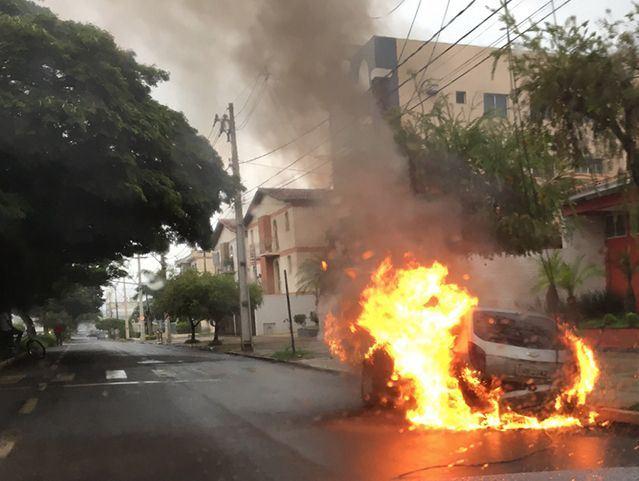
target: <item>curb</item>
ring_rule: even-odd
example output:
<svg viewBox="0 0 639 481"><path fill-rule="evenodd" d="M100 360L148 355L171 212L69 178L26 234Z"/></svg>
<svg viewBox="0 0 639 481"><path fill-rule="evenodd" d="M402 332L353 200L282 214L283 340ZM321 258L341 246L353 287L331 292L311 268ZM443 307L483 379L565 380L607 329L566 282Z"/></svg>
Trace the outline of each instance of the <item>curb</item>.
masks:
<svg viewBox="0 0 639 481"><path fill-rule="evenodd" d="M602 407L596 410L600 414L599 418L605 421L624 424L639 425L639 411L628 410L622 409Z"/></svg>
<svg viewBox="0 0 639 481"><path fill-rule="evenodd" d="M0 370L11 365L12 365L19 360L25 357L27 355L23 352L18 354L18 355L2 361L0 361Z"/></svg>
<svg viewBox="0 0 639 481"><path fill-rule="evenodd" d="M347 371L342 371L319 367L306 364L282 360L276 359L269 357L232 351L228 351L222 354L226 354L238 357L243 357L279 364L286 365L293 368L299 368L329 373L335 375L354 375Z"/></svg>

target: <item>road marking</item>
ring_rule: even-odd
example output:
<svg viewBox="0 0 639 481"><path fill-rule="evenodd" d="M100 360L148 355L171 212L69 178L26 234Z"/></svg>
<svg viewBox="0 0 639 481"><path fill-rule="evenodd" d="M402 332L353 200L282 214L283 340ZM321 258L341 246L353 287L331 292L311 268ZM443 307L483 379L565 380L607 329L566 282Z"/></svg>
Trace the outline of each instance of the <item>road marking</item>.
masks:
<svg viewBox="0 0 639 481"><path fill-rule="evenodd" d="M46 390L47 386L47 383L39 383L38 386L38 390L42 392L42 391Z"/></svg>
<svg viewBox="0 0 639 481"><path fill-rule="evenodd" d="M88 383L67 384L61 385L66 388L87 387L121 386L132 385L170 384L189 383L198 383L217 382L221 380L218 377L213 379L204 379L182 380L158 380L136 381L120 381L110 382Z"/></svg>
<svg viewBox="0 0 639 481"><path fill-rule="evenodd" d="M167 362L165 361L150 359L148 360L143 360L138 362L138 364L144 365L147 364L164 364Z"/></svg>
<svg viewBox="0 0 639 481"><path fill-rule="evenodd" d="M38 402L38 398L29 398L23 405L18 412L20 414L31 414L34 410Z"/></svg>
<svg viewBox="0 0 639 481"><path fill-rule="evenodd" d="M106 378L107 380L114 379L127 379L126 371L122 370L107 370L106 373Z"/></svg>
<svg viewBox="0 0 639 481"><path fill-rule="evenodd" d="M26 377L23 373L18 375L12 375L0 377L0 385L15 384L19 382Z"/></svg>
<svg viewBox="0 0 639 481"><path fill-rule="evenodd" d="M4 459L8 457L12 450L15 445L15 440L7 436L2 436L0 439L0 459Z"/></svg>
<svg viewBox="0 0 639 481"><path fill-rule="evenodd" d="M69 382L73 381L75 377L75 373L58 373L54 379L53 382Z"/></svg>
<svg viewBox="0 0 639 481"><path fill-rule="evenodd" d="M152 372L159 377L170 378L175 378L176 376L177 375L173 372L169 371L165 369L152 369Z"/></svg>

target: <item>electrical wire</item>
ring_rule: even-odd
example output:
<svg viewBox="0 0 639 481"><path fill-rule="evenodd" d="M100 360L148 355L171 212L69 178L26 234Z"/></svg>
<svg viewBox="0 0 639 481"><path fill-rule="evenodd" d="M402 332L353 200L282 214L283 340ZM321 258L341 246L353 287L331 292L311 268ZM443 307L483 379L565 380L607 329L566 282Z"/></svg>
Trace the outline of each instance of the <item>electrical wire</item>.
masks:
<svg viewBox="0 0 639 481"><path fill-rule="evenodd" d="M313 126L298 136L283 144L269 151L262 154L246 160L239 162L241 164L246 164L265 157L285 148L291 145L303 137L317 129L328 122L330 118L326 118Z"/></svg>
<svg viewBox="0 0 639 481"><path fill-rule="evenodd" d="M328 159L315 167L307 171L302 174L291 179L282 184L274 188L279 189L280 189L292 183L293 182L310 174L322 167L332 162Z"/></svg>
<svg viewBox="0 0 639 481"><path fill-rule="evenodd" d="M536 27L539 23L555 13L558 10L573 0L565 0L562 4L555 8L528 28L513 38L504 45L496 50L503 50L511 45L516 40L532 29ZM493 57L493 53L491 53L456 77L451 80L438 89L442 90L462 78L483 63ZM427 96L412 107L406 109L407 112L412 111L423 104L437 93L433 93Z"/></svg>
<svg viewBox="0 0 639 481"><path fill-rule="evenodd" d="M269 77L268 75L265 75L261 90L247 115L244 120L239 127L236 128L236 130L240 130L244 128L248 123L252 115L261 101L263 97L267 84Z"/></svg>
<svg viewBox="0 0 639 481"><path fill-rule="evenodd" d="M406 0L400 0L398 4L387 13L383 15L377 16L370 16L369 14L369 18L376 20L379 20L389 16L395 12L397 10L404 4Z"/></svg>
<svg viewBox="0 0 639 481"><path fill-rule="evenodd" d="M398 58L398 62L400 61L403 56L405 49L409 39L410 35L411 34L422 3L422 0L419 0L414 14L407 34L405 38Z"/></svg>
<svg viewBox="0 0 639 481"><path fill-rule="evenodd" d="M258 73L253 83L249 94L243 104L236 113L237 114L234 115L239 116L244 109L245 109L253 95L258 84L260 79L264 74L265 73L261 72L259 73Z"/></svg>
<svg viewBox="0 0 639 481"><path fill-rule="evenodd" d="M445 49L433 59L428 62L418 70L415 74L424 73L424 75L429 66L440 58L453 48L459 44L465 38L476 30L498 13L501 9L507 7L505 6L513 0L506 0L499 8L494 10L479 23L472 28ZM411 81L411 78L407 78L391 91L391 93L399 89L406 84Z"/></svg>

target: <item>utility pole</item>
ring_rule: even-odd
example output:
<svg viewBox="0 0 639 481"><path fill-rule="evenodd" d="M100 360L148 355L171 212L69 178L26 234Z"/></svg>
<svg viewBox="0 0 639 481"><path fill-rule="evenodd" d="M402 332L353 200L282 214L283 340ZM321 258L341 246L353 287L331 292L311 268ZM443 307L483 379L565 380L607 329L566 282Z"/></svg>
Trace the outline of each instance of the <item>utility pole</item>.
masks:
<svg viewBox="0 0 639 481"><path fill-rule="evenodd" d="M116 286L113 287L114 294L115 308L116 315L115 318L118 319L119 319L118 301L117 284L116 282Z"/></svg>
<svg viewBox="0 0 639 481"><path fill-rule="evenodd" d="M287 306L289 321L289 327L291 342L291 346L293 355L297 354L296 353L295 343L293 329L293 320L291 311L289 291L288 284L287 275L287 271L288 270L284 269L285 292L286 294Z"/></svg>
<svg viewBox="0 0 639 481"><path fill-rule="evenodd" d="M167 278L167 272L166 253L162 251L160 258L160 266L161 268L160 273L163 283L163 287L166 282ZM171 344L171 321L170 317L163 313L163 316L165 324L165 334L166 344Z"/></svg>
<svg viewBox="0 0 639 481"><path fill-rule="evenodd" d="M145 340L144 307L143 305L142 284L141 259L140 253L137 256L138 280L138 301L139 317L140 337L140 341Z"/></svg>
<svg viewBox="0 0 639 481"><path fill-rule="evenodd" d="M127 282L123 279L124 301L125 301L124 306L125 328L125 338L128 339L130 338L129 324L128 305L128 300L126 286Z"/></svg>
<svg viewBox="0 0 639 481"><path fill-rule="evenodd" d="M242 200L242 193L239 189L235 194L234 198L234 202L236 226L236 253L238 261L238 279L240 295L240 315L241 337L241 346L243 351L253 351L252 336L252 331L249 302L249 291L247 281L247 265L245 241L245 227L243 223ZM215 119L215 123L220 123L220 133L227 133L227 139L231 144L232 155L231 162L233 176L237 179L239 185L240 175L235 125L234 108L232 101L228 106L228 117L225 113L221 118L216 115Z"/></svg>

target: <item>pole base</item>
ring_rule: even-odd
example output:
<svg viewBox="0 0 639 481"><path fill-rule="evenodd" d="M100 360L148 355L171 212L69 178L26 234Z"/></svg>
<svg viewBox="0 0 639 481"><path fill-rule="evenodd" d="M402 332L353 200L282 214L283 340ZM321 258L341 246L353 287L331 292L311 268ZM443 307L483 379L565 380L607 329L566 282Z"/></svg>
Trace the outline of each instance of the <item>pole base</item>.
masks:
<svg viewBox="0 0 639 481"><path fill-rule="evenodd" d="M241 347L242 352L252 352L254 351L253 346L251 341L243 341Z"/></svg>

